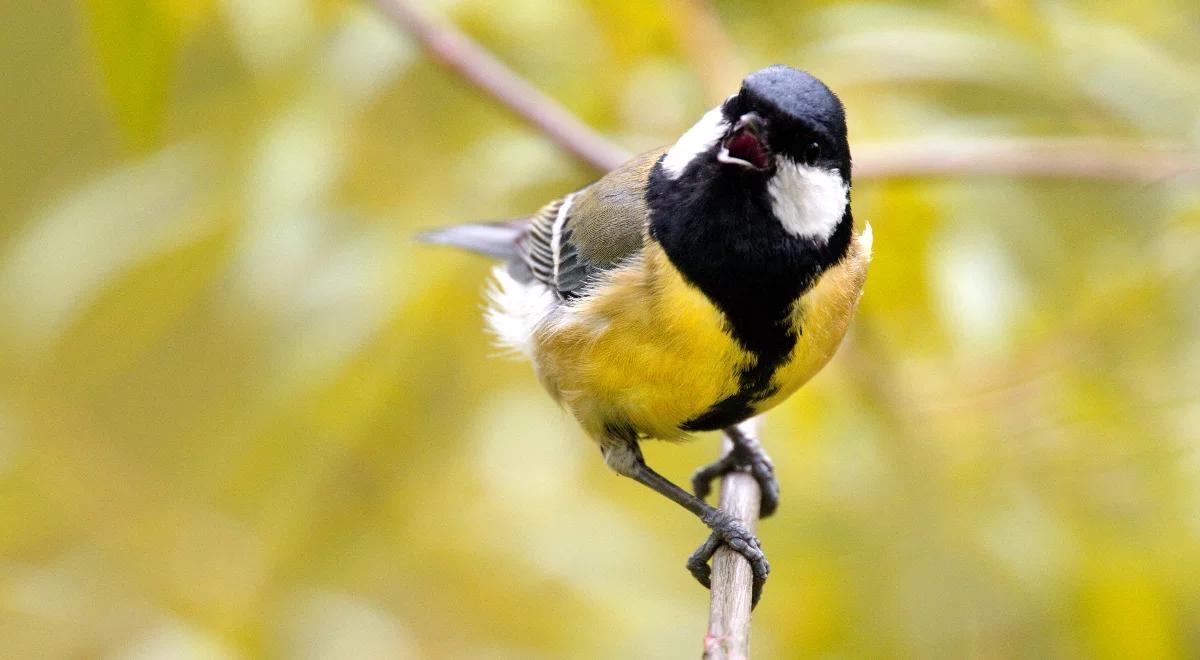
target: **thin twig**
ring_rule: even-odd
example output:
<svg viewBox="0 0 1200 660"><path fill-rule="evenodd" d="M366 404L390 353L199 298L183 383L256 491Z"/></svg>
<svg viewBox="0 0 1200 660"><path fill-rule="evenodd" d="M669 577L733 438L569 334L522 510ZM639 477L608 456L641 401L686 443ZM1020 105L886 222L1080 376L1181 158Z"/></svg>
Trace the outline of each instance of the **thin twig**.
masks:
<svg viewBox="0 0 1200 660"><path fill-rule="evenodd" d="M561 105L538 90L510 69L483 47L452 26L437 24L406 0L372 0L383 12L416 38L430 55L443 65L489 95L546 135L581 161L600 171L613 170L629 158L629 154L584 124Z"/></svg>
<svg viewBox="0 0 1200 660"><path fill-rule="evenodd" d="M749 563L742 555L723 545L716 552L712 560L710 613L708 630L704 640L704 659L709 660L744 660L749 657L749 641L753 574ZM752 533L755 529L758 517L761 494L758 484L750 474L736 470L722 478L720 508L741 520ZM761 431L761 417L754 417L738 426L748 436L758 438ZM725 438L722 445L722 455L728 454L733 448L732 440Z"/></svg>
<svg viewBox="0 0 1200 660"><path fill-rule="evenodd" d="M1168 144L1081 137L1076 138L925 138L915 141L855 145L854 176L857 180L939 176L1001 176L1132 181L1153 183L1185 175L1200 173L1200 151Z"/></svg>

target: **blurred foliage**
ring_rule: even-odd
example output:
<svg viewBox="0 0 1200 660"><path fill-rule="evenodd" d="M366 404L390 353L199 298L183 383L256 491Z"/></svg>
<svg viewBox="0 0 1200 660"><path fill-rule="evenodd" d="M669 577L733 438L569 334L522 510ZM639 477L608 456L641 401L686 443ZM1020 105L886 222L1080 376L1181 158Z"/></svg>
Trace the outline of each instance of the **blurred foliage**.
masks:
<svg viewBox="0 0 1200 660"><path fill-rule="evenodd" d="M593 175L426 59L367 5L337 0L55 0L9 3L0 30L4 110L0 154L0 657L695 658L708 602L682 564L705 530L668 502L610 474L570 419L539 390L527 366L495 359L478 317L486 262L410 242L419 227L527 212ZM855 188L856 216L873 222L878 250L859 319L842 352L811 385L769 417L766 440L784 485L784 507L760 529L775 570L754 624L758 657L1200 658L1200 191L1194 178L1143 184L974 178L861 181ZM716 4L745 69L782 60L815 71L844 97L854 142L995 135L1109 136L1196 145L1200 138L1200 6L1190 1L759 2L724 0ZM687 1L445 0L428 4L631 151L670 142L730 84ZM717 451L709 438L682 447L649 445L649 460L679 480Z"/></svg>

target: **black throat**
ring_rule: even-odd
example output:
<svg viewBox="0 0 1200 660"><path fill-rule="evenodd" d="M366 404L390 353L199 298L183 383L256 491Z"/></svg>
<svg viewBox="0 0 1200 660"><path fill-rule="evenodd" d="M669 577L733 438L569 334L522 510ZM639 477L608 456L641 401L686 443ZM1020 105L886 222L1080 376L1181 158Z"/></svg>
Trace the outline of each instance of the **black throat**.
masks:
<svg viewBox="0 0 1200 660"><path fill-rule="evenodd" d="M838 226L826 243L790 235L774 216L767 188L768 174L725 167L714 160L693 164L682 178L671 180L658 163L652 171L647 193L651 236L660 243L669 259L688 281L706 295L725 316L730 333L757 361L739 374L740 390L682 426L684 430L715 430L735 424L753 415L755 403L773 394L772 375L789 359L802 327L788 322L794 304L822 273L845 255L851 238L852 220L849 203Z"/></svg>

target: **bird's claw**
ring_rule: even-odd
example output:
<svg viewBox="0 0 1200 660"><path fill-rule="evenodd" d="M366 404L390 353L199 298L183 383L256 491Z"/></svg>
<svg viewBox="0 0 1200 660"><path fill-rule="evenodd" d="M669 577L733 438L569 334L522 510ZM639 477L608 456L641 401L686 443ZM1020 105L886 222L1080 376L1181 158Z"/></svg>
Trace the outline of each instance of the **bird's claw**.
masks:
<svg viewBox="0 0 1200 660"><path fill-rule="evenodd" d="M742 522L719 510L715 510L712 514L702 519L713 531L688 559L687 566L692 575L706 588L711 588L711 569L708 562L723 542L747 560L751 568L753 576L752 589L752 609L760 599L770 567L757 539Z"/></svg>
<svg viewBox="0 0 1200 660"><path fill-rule="evenodd" d="M706 499L710 493L713 481L738 468L734 455L730 452L724 455L716 461L705 465L695 471L691 478L694 494L701 499Z"/></svg>
<svg viewBox="0 0 1200 660"><path fill-rule="evenodd" d="M735 444L734 449L716 461L700 468L692 476L693 491L698 498L705 499L711 491L714 480L736 470L744 470L751 474L759 486L761 495L759 517L764 518L773 514L778 506L780 491L779 484L775 476L773 462L757 444L750 446Z"/></svg>

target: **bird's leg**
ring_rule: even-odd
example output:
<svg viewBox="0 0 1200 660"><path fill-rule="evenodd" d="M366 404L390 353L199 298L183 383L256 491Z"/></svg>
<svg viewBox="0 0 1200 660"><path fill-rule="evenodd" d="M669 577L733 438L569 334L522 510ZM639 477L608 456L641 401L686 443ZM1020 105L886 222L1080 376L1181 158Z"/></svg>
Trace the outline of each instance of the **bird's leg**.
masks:
<svg viewBox="0 0 1200 660"><path fill-rule="evenodd" d="M704 587L710 587L710 569L708 561L722 542L747 559L753 574L752 604L757 604L770 569L758 540L741 521L731 515L712 506L678 486L647 466L635 441L620 441L602 448L606 463L617 473L635 480L649 487L690 511L712 530L711 536L689 557L687 564L689 570Z"/></svg>
<svg viewBox="0 0 1200 660"><path fill-rule="evenodd" d="M735 470L749 471L758 484L761 492L760 511L760 519L773 515L778 505L779 497L779 484L775 477L773 464L756 437L743 431L736 426L730 426L723 431L733 443L733 450L716 461L697 470L692 477L693 491L698 498L703 499L711 492L711 481Z"/></svg>

